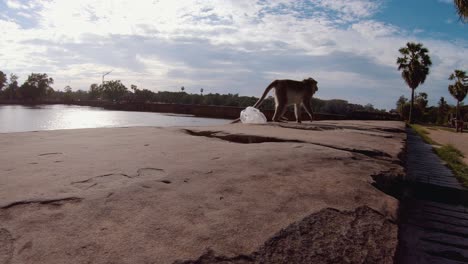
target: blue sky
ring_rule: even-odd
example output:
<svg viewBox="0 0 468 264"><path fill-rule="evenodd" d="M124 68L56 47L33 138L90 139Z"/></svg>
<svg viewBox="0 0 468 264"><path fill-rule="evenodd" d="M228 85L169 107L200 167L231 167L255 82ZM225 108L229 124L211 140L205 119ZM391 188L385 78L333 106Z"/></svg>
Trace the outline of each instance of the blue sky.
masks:
<svg viewBox="0 0 468 264"><path fill-rule="evenodd" d="M468 70L468 24L462 24L456 15L452 0L212 0L138 0L108 0L54 1L0 0L0 70L19 75L21 81L32 72L45 72L55 79L54 89L61 89L69 84L73 89L88 89L91 83L100 83L102 73L114 70L106 79L118 79L128 86L132 84L156 91L164 90L177 91L183 85L188 92L198 92L202 87L208 93L233 93L258 96L273 79L301 79L312 77L320 82L317 97L324 99L338 98L361 104L370 103L379 108L391 109L400 95L410 96L410 91L402 80L395 64L399 48L409 41L421 42L429 49L433 64L429 78L417 91L429 93L430 104L435 104L442 95L451 103L455 102L447 92L448 77L454 69Z"/></svg>

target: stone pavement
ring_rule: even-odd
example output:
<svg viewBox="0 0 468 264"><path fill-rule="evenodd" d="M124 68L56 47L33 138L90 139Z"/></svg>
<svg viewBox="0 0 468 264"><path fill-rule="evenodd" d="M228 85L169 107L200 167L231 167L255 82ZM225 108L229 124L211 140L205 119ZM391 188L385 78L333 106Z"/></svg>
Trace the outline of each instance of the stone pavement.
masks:
<svg viewBox="0 0 468 264"><path fill-rule="evenodd" d="M408 128L406 165L407 173L407 181L403 192L400 212L399 235L399 243L397 263L468 263L468 198L467 191L456 179L452 173L442 162L432 150L431 145L427 144L412 130Z"/></svg>

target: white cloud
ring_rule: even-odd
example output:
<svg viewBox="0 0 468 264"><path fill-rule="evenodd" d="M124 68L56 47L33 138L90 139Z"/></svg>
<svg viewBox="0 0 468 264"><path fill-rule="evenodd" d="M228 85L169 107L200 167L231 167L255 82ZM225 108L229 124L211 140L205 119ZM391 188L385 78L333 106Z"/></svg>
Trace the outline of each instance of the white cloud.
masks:
<svg viewBox="0 0 468 264"><path fill-rule="evenodd" d="M16 9L27 9L28 7L28 6L23 4L19 1L11 0L6 0L6 4L9 8Z"/></svg>
<svg viewBox="0 0 468 264"><path fill-rule="evenodd" d="M344 20L353 20L371 17L376 12L380 9L379 8L383 3L383 1L377 0L322 0L318 2L321 6L329 8L335 11L339 12Z"/></svg>

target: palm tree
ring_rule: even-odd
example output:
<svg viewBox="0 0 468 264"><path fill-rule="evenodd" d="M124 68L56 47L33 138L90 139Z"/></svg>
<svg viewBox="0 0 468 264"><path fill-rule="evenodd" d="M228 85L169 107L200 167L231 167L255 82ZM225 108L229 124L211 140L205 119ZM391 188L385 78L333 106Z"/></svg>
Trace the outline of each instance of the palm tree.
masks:
<svg viewBox="0 0 468 264"><path fill-rule="evenodd" d="M438 106L437 119L436 123L440 125L446 123L446 118L449 108L449 106L445 100L445 98L443 97L441 97L438 103Z"/></svg>
<svg viewBox="0 0 468 264"><path fill-rule="evenodd" d="M429 72L429 68L432 64L431 60L428 54L428 49L424 47L421 43L408 42L405 47L400 48L399 51L403 57L397 57L398 70L402 70L402 77L411 90L411 101L409 119L410 125L413 121L412 113L414 102L414 91L419 85L424 83Z"/></svg>
<svg viewBox="0 0 468 264"><path fill-rule="evenodd" d="M457 11L457 12L459 16L462 21L468 21L468 0L454 0L454 3L456 7Z"/></svg>
<svg viewBox="0 0 468 264"><path fill-rule="evenodd" d="M459 103L464 100L467 95L468 91L468 84L466 83L468 79L467 74L465 71L460 70L456 70L449 76L449 80L456 80L454 84L448 86L448 89L451 95L457 100L457 104L456 113L457 120L459 120Z"/></svg>

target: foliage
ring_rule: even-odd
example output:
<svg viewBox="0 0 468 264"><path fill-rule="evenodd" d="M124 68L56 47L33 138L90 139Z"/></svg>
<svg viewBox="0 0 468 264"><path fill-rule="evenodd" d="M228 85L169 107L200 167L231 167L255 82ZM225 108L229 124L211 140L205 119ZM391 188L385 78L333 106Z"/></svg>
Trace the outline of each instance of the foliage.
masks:
<svg viewBox="0 0 468 264"><path fill-rule="evenodd" d="M424 83L429 73L429 68L432 64L431 60L428 54L428 49L424 47L421 43L416 43L408 42L405 47L400 48L399 51L402 56L397 58L398 69L401 73L402 77L411 90L411 100L409 116L409 123L413 122L412 112L414 104L414 91L419 85Z"/></svg>
<svg viewBox="0 0 468 264"><path fill-rule="evenodd" d="M420 93L415 97L415 101L418 107L424 110L427 106L428 102L428 97L427 93L421 92L423 93Z"/></svg>
<svg viewBox="0 0 468 264"><path fill-rule="evenodd" d="M468 187L468 165L463 162L464 155L457 149L451 145L446 145L439 148L436 148L435 151L440 158L446 162L448 167L453 171L455 175L465 187Z"/></svg>
<svg viewBox="0 0 468 264"><path fill-rule="evenodd" d="M449 115L452 111L452 107L448 105L444 97L441 97L439 101L437 106L427 106L428 102L428 98L426 93L420 93L415 96L415 103L413 111L413 121L417 123L435 124L442 125L446 125L448 122ZM410 108L410 104L407 98L402 95L399 98L396 103L396 110L403 120L408 120L409 116Z"/></svg>
<svg viewBox="0 0 468 264"><path fill-rule="evenodd" d="M11 100L14 100L20 98L18 82L17 81L18 77L14 74L10 74L9 83L4 87L6 87L0 95L0 98Z"/></svg>
<svg viewBox="0 0 468 264"><path fill-rule="evenodd" d="M433 118L429 114L427 107L428 101L428 97L426 93L418 93L414 99L415 103L414 107L412 111L412 115L413 121L420 122L424 122ZM411 105L407 98L402 95L399 98L396 103L397 111L403 120L409 120L409 116L411 109ZM435 117L432 119L436 119Z"/></svg>
<svg viewBox="0 0 468 264"><path fill-rule="evenodd" d="M66 102L72 102L73 100L73 95L72 88L70 86L66 86L64 89L65 93L63 100Z"/></svg>
<svg viewBox="0 0 468 264"><path fill-rule="evenodd" d="M0 91L6 86L7 82L7 78L6 74L1 71L0 72Z"/></svg>
<svg viewBox="0 0 468 264"><path fill-rule="evenodd" d="M44 73L43 74L37 73L31 73L28 78L19 89L23 98L26 99L36 100L47 95L49 93L53 91L50 85L53 84L54 80Z"/></svg>
<svg viewBox="0 0 468 264"><path fill-rule="evenodd" d="M446 101L445 101L444 97L441 97L438 103L438 109L436 123L440 125L446 124L448 121L448 115L450 108Z"/></svg>
<svg viewBox="0 0 468 264"><path fill-rule="evenodd" d="M416 133L420 135L424 142L425 142L432 145L435 145L438 144L429 137L429 132L426 130L425 130L423 126L415 124L412 124L411 127Z"/></svg>
<svg viewBox="0 0 468 264"><path fill-rule="evenodd" d="M468 22L468 0L454 0L454 3L456 7L457 12L461 20L466 22L467 20Z"/></svg>
<svg viewBox="0 0 468 264"><path fill-rule="evenodd" d="M95 83L93 84L91 84L90 88L88 94L89 92L89 99L94 100L101 98L103 93L103 87Z"/></svg>
<svg viewBox="0 0 468 264"><path fill-rule="evenodd" d="M464 100L467 95L468 91L468 85L466 82L468 78L466 72L461 70L456 70L449 76L449 80L455 80L455 83L448 86L448 90L453 97L457 100L457 106L456 113L457 119L461 119L461 114L460 116L459 108L460 102Z"/></svg>
<svg viewBox="0 0 468 264"><path fill-rule="evenodd" d="M402 95L401 95L397 101L396 104L396 110L400 115L402 118L406 120L406 115L404 113L405 107L408 103L408 99Z"/></svg>
<svg viewBox="0 0 468 264"><path fill-rule="evenodd" d="M102 91L104 96L108 99L112 101L118 101L122 99L124 95L128 92L128 89L122 84L120 80L111 80L113 81L108 81L103 84L102 87Z"/></svg>
<svg viewBox="0 0 468 264"><path fill-rule="evenodd" d="M243 108L254 105L259 98L251 96L240 96L237 94L222 94L216 93L202 94L202 87L199 94L191 94L187 93L183 85L178 92L162 91L154 92L148 89L140 89L135 85L131 85L130 91L119 80L113 80L103 83L105 85L91 84L88 91L78 90L74 91L71 87L66 86L63 91L58 90L54 91L50 86L53 82L52 78L48 78L46 74L32 74L24 84L18 87L17 76L12 74L10 78L10 82L5 90L0 93L0 98L8 100L21 100L40 99L52 102L62 102L71 103L75 101L98 100L121 101L132 103L158 103L181 104L193 104L222 106L241 107ZM352 104L345 100L336 99L330 100L323 100L316 98L312 98L312 107L315 112L343 115L348 115L354 112L371 112L375 113L386 112L382 110L375 109L371 103L364 106L359 104ZM273 96L268 96L263 103L260 109L269 110L274 109L275 104Z"/></svg>

